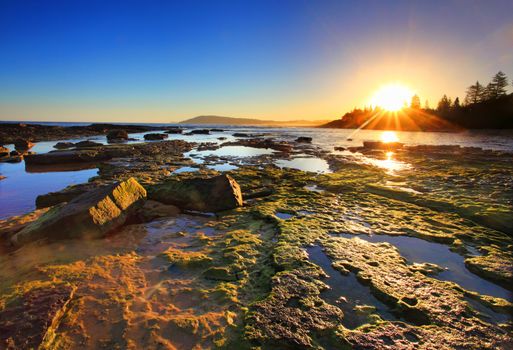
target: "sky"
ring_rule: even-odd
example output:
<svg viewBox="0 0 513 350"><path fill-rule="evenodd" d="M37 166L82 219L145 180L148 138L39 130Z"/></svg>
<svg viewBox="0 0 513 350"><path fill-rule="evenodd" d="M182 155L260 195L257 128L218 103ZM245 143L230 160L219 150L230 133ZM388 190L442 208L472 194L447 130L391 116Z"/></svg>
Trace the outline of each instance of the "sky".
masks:
<svg viewBox="0 0 513 350"><path fill-rule="evenodd" d="M315 119L336 119L353 108L367 105L374 91L384 84L398 82L407 86L433 106L444 93L462 99L466 88L477 80L486 84L499 69L513 79L513 0L402 1L282 0L188 1L0 0L0 120L50 121L175 122L199 115L218 115L280 120Z"/></svg>

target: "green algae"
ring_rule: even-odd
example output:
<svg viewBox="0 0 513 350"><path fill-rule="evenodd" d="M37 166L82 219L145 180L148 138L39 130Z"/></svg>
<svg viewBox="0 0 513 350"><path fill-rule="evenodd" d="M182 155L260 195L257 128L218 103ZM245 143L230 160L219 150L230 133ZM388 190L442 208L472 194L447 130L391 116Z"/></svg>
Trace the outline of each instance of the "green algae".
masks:
<svg viewBox="0 0 513 350"><path fill-rule="evenodd" d="M478 318L478 313L465 298L470 298L498 312L511 313L511 303L503 299L484 296L432 277L439 268L428 264L408 265L394 246L329 236L334 233L407 235L446 244L465 257L467 266L482 277L507 285L511 278L511 238L491 225L469 216L480 212L481 200L461 211L465 204L463 199L449 201L438 193L419 200L383 185L389 176L374 167L344 164L334 173L320 176L293 170L284 171L271 166L261 168L245 166L231 172L244 193L272 187L273 191L247 201L245 206L199 222L196 226L164 234L152 244L151 253L143 253L140 234L129 239L128 232L144 230L144 225L129 226L119 234L127 238L124 248L62 261L43 260L31 282L10 281L9 300L15 300L31 289L65 283L75 287L76 291L50 345L58 349L85 347L136 348L294 348L329 348L342 349L355 347L428 348L504 348L511 345L510 325L494 324ZM374 295L389 306L402 321L383 321L372 305L359 306L356 311L367 314L369 322L351 331L341 325L345 315L340 308L323 300L320 293L327 288L324 271L309 260L305 247L313 244L324 246L334 268L344 274L355 273L359 282L368 286ZM426 187L428 179L441 177L437 168L422 174L418 187ZM315 184L327 191L320 193L303 188L308 184ZM287 220L275 218L278 210L294 215ZM499 208L504 199L499 197L497 206L488 198L485 207ZM157 181L160 175L148 175L146 185ZM207 236L199 230L209 227L216 233ZM483 255L471 256L468 246L478 251ZM447 202L456 210L444 210ZM451 163L446 159L443 166L450 167ZM308 209L309 215L298 214ZM408 181L409 174L399 180Z"/></svg>

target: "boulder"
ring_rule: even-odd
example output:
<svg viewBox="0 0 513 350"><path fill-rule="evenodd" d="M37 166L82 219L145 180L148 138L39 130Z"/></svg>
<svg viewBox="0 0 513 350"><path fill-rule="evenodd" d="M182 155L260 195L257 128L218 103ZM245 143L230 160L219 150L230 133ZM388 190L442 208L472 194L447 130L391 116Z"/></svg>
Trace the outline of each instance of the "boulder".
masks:
<svg viewBox="0 0 513 350"><path fill-rule="evenodd" d="M215 212L232 209L243 205L241 190L239 185L233 178L228 175L220 175L209 178L197 178L182 180L169 180L163 183L151 186L148 190L148 198L167 204L171 204L183 209L204 212Z"/></svg>
<svg viewBox="0 0 513 350"><path fill-rule="evenodd" d="M67 149L75 147L75 144L71 142L59 142L53 146L56 149Z"/></svg>
<svg viewBox="0 0 513 350"><path fill-rule="evenodd" d="M11 243L16 246L30 242L45 239L52 241L62 239L81 239L100 238L124 224L127 219L146 197L146 191L133 177L125 181L106 186L80 195L66 204L55 206L44 214L37 220L29 224L11 238Z"/></svg>
<svg viewBox="0 0 513 350"><path fill-rule="evenodd" d="M237 133L232 134L232 136L237 137L252 137L252 135L245 133L241 133L237 132Z"/></svg>
<svg viewBox="0 0 513 350"><path fill-rule="evenodd" d="M82 141L75 144L75 147L80 148L97 147L103 146L103 144L88 140L84 141Z"/></svg>
<svg viewBox="0 0 513 350"><path fill-rule="evenodd" d="M335 146L334 149L336 151L342 151L346 150L346 148L341 146Z"/></svg>
<svg viewBox="0 0 513 350"><path fill-rule="evenodd" d="M108 133L106 137L109 143L110 142L115 142L124 141L128 140L128 133L124 130L113 130Z"/></svg>
<svg viewBox="0 0 513 350"><path fill-rule="evenodd" d="M19 139L14 142L15 149L20 150L27 150L33 147L34 145L33 143L28 140L23 139Z"/></svg>
<svg viewBox="0 0 513 350"><path fill-rule="evenodd" d="M298 137L296 140L296 142L301 143L310 143L312 142L312 138L310 137Z"/></svg>
<svg viewBox="0 0 513 350"><path fill-rule="evenodd" d="M167 134L159 133L148 133L150 134L145 134L144 137L145 140L163 140L167 138L168 138L168 136Z"/></svg>

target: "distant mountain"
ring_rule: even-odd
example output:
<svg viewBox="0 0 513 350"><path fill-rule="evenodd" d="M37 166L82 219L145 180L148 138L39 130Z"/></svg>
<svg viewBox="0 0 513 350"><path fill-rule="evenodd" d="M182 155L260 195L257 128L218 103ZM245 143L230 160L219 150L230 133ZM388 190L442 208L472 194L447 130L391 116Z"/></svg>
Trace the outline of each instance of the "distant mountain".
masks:
<svg viewBox="0 0 513 350"><path fill-rule="evenodd" d="M189 119L183 121L179 124L198 124L221 125L236 125L259 126L318 126L327 122L326 120L321 120L313 121L303 120L281 121L266 120L247 118L238 118L210 115L205 116L199 116Z"/></svg>

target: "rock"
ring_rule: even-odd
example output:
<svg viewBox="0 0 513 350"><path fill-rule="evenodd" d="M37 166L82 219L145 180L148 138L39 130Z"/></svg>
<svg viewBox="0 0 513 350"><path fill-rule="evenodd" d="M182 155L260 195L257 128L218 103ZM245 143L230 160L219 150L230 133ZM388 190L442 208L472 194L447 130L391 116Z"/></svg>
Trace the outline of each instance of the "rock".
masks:
<svg viewBox="0 0 513 350"><path fill-rule="evenodd" d="M223 141L221 140L225 140L228 138L226 137L219 137L216 139Z"/></svg>
<svg viewBox="0 0 513 350"><path fill-rule="evenodd" d="M228 175L221 175L209 178L198 178L188 179L180 181L176 180L169 180L163 183L149 187L148 194L149 198L163 203L175 205L182 209L204 212L215 212L232 209L243 205L241 190L237 182Z"/></svg>
<svg viewBox="0 0 513 350"><path fill-rule="evenodd" d="M67 149L75 147L75 144L71 142L59 142L53 146L54 148L59 149Z"/></svg>
<svg viewBox="0 0 513 350"><path fill-rule="evenodd" d="M11 243L16 246L41 239L56 240L63 239L98 238L103 237L110 232L124 224L133 211L146 196L146 191L133 177L125 181L106 186L93 191L87 192L64 204L54 207L39 218L25 227L11 238Z"/></svg>
<svg viewBox="0 0 513 350"><path fill-rule="evenodd" d="M393 150L400 149L402 148L404 144L399 142L392 142L372 141L364 141L363 143L363 147L367 149L380 150Z"/></svg>
<svg viewBox="0 0 513 350"><path fill-rule="evenodd" d="M80 148L96 147L103 146L103 144L88 140L84 141L82 141L75 144L75 147Z"/></svg>
<svg viewBox="0 0 513 350"><path fill-rule="evenodd" d="M169 128L169 129L165 131L165 133L170 134L181 134L183 133L183 129L177 127L175 128Z"/></svg>
<svg viewBox="0 0 513 350"><path fill-rule="evenodd" d="M1 146L0 147L0 157L5 157L9 156L10 152L8 148Z"/></svg>
<svg viewBox="0 0 513 350"><path fill-rule="evenodd" d="M222 129L217 128L213 128L209 130L212 132L224 132L224 130Z"/></svg>
<svg viewBox="0 0 513 350"><path fill-rule="evenodd" d="M25 156L25 160L27 165L38 164L50 164L69 163L73 163L94 162L106 160L112 157L107 153L96 150L70 150L68 151L54 151L46 153L29 155Z"/></svg>
<svg viewBox="0 0 513 350"><path fill-rule="evenodd" d="M15 150L12 151L8 154L12 157L16 156L20 156L22 155L19 151Z"/></svg>
<svg viewBox="0 0 513 350"><path fill-rule="evenodd" d="M144 137L145 140L163 140L167 138L168 138L168 136L167 134L157 133L152 133L148 134L145 134Z"/></svg>
<svg viewBox="0 0 513 350"><path fill-rule="evenodd" d="M296 140L296 142L303 143L310 143L312 142L312 138L310 137L298 137Z"/></svg>
<svg viewBox="0 0 513 350"><path fill-rule="evenodd" d="M346 148L341 146L338 146L334 147L334 150L337 151L342 151L346 150Z"/></svg>
<svg viewBox="0 0 513 350"><path fill-rule="evenodd" d="M235 133L233 134L232 135L232 136L237 137L250 137L252 136L246 133Z"/></svg>
<svg viewBox="0 0 513 350"><path fill-rule="evenodd" d="M191 130L188 134L189 135L200 134L204 134L208 135L210 134L210 130L208 129L193 129L195 130Z"/></svg>
<svg viewBox="0 0 513 350"><path fill-rule="evenodd" d="M128 139L128 133L124 130L113 130L108 133L106 137L107 137L108 142L114 142L127 141Z"/></svg>
<svg viewBox="0 0 513 350"><path fill-rule="evenodd" d="M15 149L20 150L27 150L33 147L34 145L33 143L27 140L23 139L19 139L14 142Z"/></svg>
<svg viewBox="0 0 513 350"><path fill-rule="evenodd" d="M9 156L0 158L0 162L5 163L17 163L22 161L23 160L23 156L19 155L15 155L13 156Z"/></svg>
<svg viewBox="0 0 513 350"><path fill-rule="evenodd" d="M0 348L5 349L44 349L48 347L44 344L52 343L55 333L62 319L66 316L69 305L76 288L66 284L60 284L49 287L36 288L26 292L8 304L0 312Z"/></svg>

